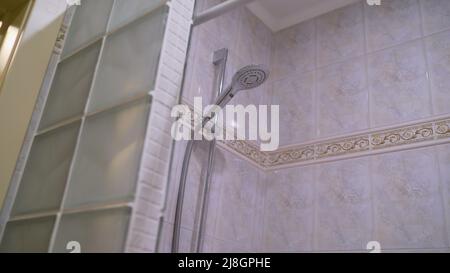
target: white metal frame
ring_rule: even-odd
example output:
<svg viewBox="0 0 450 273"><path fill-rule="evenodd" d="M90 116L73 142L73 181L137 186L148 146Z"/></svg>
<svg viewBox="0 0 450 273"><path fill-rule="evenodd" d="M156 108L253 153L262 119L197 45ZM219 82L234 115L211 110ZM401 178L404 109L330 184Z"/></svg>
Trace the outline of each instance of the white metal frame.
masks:
<svg viewBox="0 0 450 273"><path fill-rule="evenodd" d="M75 209L64 209L64 205L75 161L79 148L80 141L85 121L85 119L121 106L127 105L136 101L147 99L151 105L153 90L149 90L144 94L123 100L110 107L93 112L87 110L99 67L106 39L124 28L147 16L167 3L164 1L158 6L138 17L125 22L119 26L114 28L82 45L77 49L65 56L61 56L67 32L76 11L76 7L69 7L64 17L63 21L49 64L32 117L16 166L0 216L0 239L2 238L7 223L17 221L52 216L56 217L48 249L49 253L53 251L57 232L62 215L77 213L128 207L133 209L134 205L133 200L129 202L117 202L93 205ZM64 192L59 210L47 211L43 212L33 213L10 217L11 211L14 203L31 149L34 138L43 134L76 122L80 122L76 144L72 157ZM101 44L94 73L85 107L82 115L62 121L57 124L41 130L38 129L39 123L42 117L45 106L54 77L59 64L64 61L97 42ZM115 1L109 12L108 27L111 22L111 14L116 3ZM148 118L146 127L151 127L150 123L150 118ZM127 247L126 244L123 247L124 251ZM136 189L138 184L136 180Z"/></svg>

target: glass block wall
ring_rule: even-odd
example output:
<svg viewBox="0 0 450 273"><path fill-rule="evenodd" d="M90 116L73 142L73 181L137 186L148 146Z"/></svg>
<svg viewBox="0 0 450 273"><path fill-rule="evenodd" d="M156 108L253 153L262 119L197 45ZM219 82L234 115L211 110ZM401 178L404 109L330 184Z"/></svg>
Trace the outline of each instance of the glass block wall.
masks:
<svg viewBox="0 0 450 273"><path fill-rule="evenodd" d="M83 0L70 15L70 25L45 104L31 147L0 245L0 251L13 252L68 252L66 247L69 241L79 241L82 252L119 252L124 251L137 185L138 175L151 107L151 93L154 89L169 8L163 0Z"/></svg>

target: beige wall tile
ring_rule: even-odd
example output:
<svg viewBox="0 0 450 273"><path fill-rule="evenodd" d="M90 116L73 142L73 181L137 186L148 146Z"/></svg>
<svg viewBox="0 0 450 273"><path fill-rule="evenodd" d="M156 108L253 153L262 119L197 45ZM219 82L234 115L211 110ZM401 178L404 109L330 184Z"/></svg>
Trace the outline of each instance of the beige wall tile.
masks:
<svg viewBox="0 0 450 273"><path fill-rule="evenodd" d="M316 233L315 237L317 241L315 250L359 250L364 249L371 236L371 219L369 165L369 160L365 158L348 160L331 163L323 164L318 168L317 187L317 212Z"/></svg>
<svg viewBox="0 0 450 273"><path fill-rule="evenodd" d="M313 242L314 204L314 179L315 167L304 167L284 170L275 172L267 177L267 188L265 206L264 239L263 250L268 251L294 252L301 251L311 251Z"/></svg>
<svg viewBox="0 0 450 273"><path fill-rule="evenodd" d="M315 76L314 72L308 72L294 75L290 77L273 83L271 93L271 104L280 106L280 145L286 145L298 143L311 140L315 137L315 112L314 103L315 81Z"/></svg>
<svg viewBox="0 0 450 273"><path fill-rule="evenodd" d="M419 0L423 8L423 18L424 28L425 34L429 34L444 30L450 28L450 1L446 0Z"/></svg>
<svg viewBox="0 0 450 273"><path fill-rule="evenodd" d="M427 248L448 247L445 237L445 226L442 199L440 194L439 179L436 156L433 148L400 152L372 157L375 216L375 239L379 240L383 248Z"/></svg>
<svg viewBox="0 0 450 273"><path fill-rule="evenodd" d="M426 73L426 68L423 48L420 41L415 41L369 55L369 76L372 126L379 126L398 123L426 117L431 115L430 102L430 97Z"/></svg>
<svg viewBox="0 0 450 273"><path fill-rule="evenodd" d="M293 74L298 74L299 72L310 71L314 69L316 56L315 47L315 20L309 20L309 21L296 25L290 28L274 34L273 61L272 68L273 78L280 79Z"/></svg>
<svg viewBox="0 0 450 273"><path fill-rule="evenodd" d="M450 209L450 146L448 143L447 145L437 146L435 149L437 150L439 166L440 175L441 183L441 190L444 201L444 205L446 216L447 226L447 234L448 242L450 242L450 219L449 215Z"/></svg>
<svg viewBox="0 0 450 273"><path fill-rule="evenodd" d="M364 53L364 32L363 11L362 2L359 2L324 15L317 18L317 42L318 66L322 66L360 55Z"/></svg>
<svg viewBox="0 0 450 273"><path fill-rule="evenodd" d="M450 39L450 30L442 33L436 34L428 37L426 41L430 76L431 76L431 89L433 101L434 114L444 114L450 112Z"/></svg>
<svg viewBox="0 0 450 273"><path fill-rule="evenodd" d="M335 208L328 208L318 207L318 215L316 235L317 241L315 251L340 251L345 250L352 251L365 250L367 242L371 241L371 208L369 204L362 204L358 206L347 206Z"/></svg>
<svg viewBox="0 0 450 273"><path fill-rule="evenodd" d="M342 63L335 64L325 68L318 70L317 80L318 104L318 132L320 136L328 136L340 134L368 128L368 93L364 59L359 57Z"/></svg>
<svg viewBox="0 0 450 273"><path fill-rule="evenodd" d="M384 48L420 37L421 33L421 24L419 6L419 2L416 0L396 0L394 1L385 1L379 6L371 6L365 5L365 10L367 18L367 36L369 51L372 51Z"/></svg>
<svg viewBox="0 0 450 273"><path fill-rule="evenodd" d="M356 159L333 162L320 165L318 175L318 200L320 200L320 207L327 208L347 206L360 205L368 202L370 198L369 167L369 161L366 157L360 159Z"/></svg>
<svg viewBox="0 0 450 273"><path fill-rule="evenodd" d="M241 159L237 158L228 152L223 153L223 160L216 162L214 182L222 184L222 189L220 199L220 207L218 211L218 217L216 225L215 237L226 241L243 242L250 244L252 241L254 226L256 203L256 196L259 180L257 169Z"/></svg>

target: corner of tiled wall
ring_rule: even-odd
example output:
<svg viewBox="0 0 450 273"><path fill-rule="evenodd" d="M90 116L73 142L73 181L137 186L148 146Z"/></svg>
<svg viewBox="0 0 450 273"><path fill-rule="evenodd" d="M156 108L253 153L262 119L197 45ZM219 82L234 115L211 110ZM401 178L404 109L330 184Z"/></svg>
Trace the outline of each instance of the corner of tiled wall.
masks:
<svg viewBox="0 0 450 273"><path fill-rule="evenodd" d="M272 69L277 78L274 84L274 94L286 93L287 99L279 98L279 102L300 118L283 118L280 129L290 128L282 144L287 145L295 136L299 143L327 137L331 138L364 130L377 130L386 126L399 126L399 132L408 132L407 123L416 121L425 125L429 122L447 118L450 111L449 94L450 2L443 0L394 0L385 2L379 7L370 7L361 1L289 28L275 34ZM370 240L380 240L385 251L449 251L450 224L449 219L449 151L448 138L430 136L430 143L434 141L435 147L422 147L418 145L412 150L400 148L382 154L366 155L357 159L336 159L328 163L317 163L310 166L284 166L293 168L269 172L266 202L272 204L267 207L264 240L265 250L291 251L366 251L365 244ZM308 74L317 74L311 77L312 87L307 86ZM289 217L279 215L276 209L287 212ZM444 126L435 133L448 130L448 124ZM275 173L277 178L274 186L271 178Z"/></svg>
<svg viewBox="0 0 450 273"><path fill-rule="evenodd" d="M433 130L449 112L448 52L450 21L450 3L445 0L398 0L386 2L380 7L369 7L363 0L270 35L271 50L270 59L271 76L265 94L255 98L248 97L241 101L257 103L262 96L266 102L282 104L281 137L282 146L313 142L322 139L329 139L326 148L333 144L340 145L339 138L362 132L368 132L368 137L363 139L354 135L356 141L368 143L380 135L386 137L390 134L407 133L411 130ZM413 140L402 141L387 154L378 155L379 147L357 159L345 157L309 166L283 165L291 169L264 172L263 211L256 213L262 218L260 236L258 251L365 251L366 240L381 239L389 251L401 248L409 251L428 250L433 251L448 250L450 233L448 213L449 209L448 152L448 145L441 145L434 148L420 148L428 144L414 146L414 151L404 151ZM220 33L227 33L217 41L196 45L193 66L188 95L203 94L209 81L200 81L195 75L208 58L196 58L207 56L216 47L221 45L231 47L232 57L239 56L229 64L235 69L245 62L263 62L260 39L265 34L256 18L242 10L201 26L196 40L212 36L220 30L221 23L230 27ZM239 246L229 239L218 243L212 239L209 250L232 249ZM390 196L382 189L394 183L405 192ZM449 143L437 129L437 136L428 136L435 145ZM407 238L417 233L411 226L417 227L424 236L408 242ZM406 216L381 204L387 203L393 208L403 206ZM233 15L242 20L246 14L248 19L234 27ZM309 148L305 145L302 149L292 151L294 157ZM420 210L422 214L414 215L413 208ZM416 168L424 175L414 175ZM442 189L440 196L436 191L437 186ZM412 187L418 189L417 193L410 192ZM218 183L229 181L220 177ZM246 23L251 28L241 29ZM422 187L425 180L430 185ZM229 36L238 37L228 41ZM419 135L416 142L423 141ZM283 157L281 153L273 156Z"/></svg>

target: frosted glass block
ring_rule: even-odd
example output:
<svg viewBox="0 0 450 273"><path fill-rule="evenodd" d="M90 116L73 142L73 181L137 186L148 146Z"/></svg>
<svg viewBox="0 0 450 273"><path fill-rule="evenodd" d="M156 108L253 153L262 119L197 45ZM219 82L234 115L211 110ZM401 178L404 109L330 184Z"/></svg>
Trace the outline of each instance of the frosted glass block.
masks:
<svg viewBox="0 0 450 273"><path fill-rule="evenodd" d="M24 174L14 204L12 214L16 215L28 213L40 212L48 210L55 210L59 209L65 187L70 166L78 134L79 127L80 123L74 123L39 136L35 138L25 169Z"/></svg>
<svg viewBox="0 0 450 273"><path fill-rule="evenodd" d="M65 248L68 242L73 241L80 243L82 253L103 252L123 252L131 210L128 208L119 208L117 209L112 209L95 211L63 215L57 233L54 250L56 252L71 252Z"/></svg>
<svg viewBox="0 0 450 273"><path fill-rule="evenodd" d="M63 55L69 54L80 47L98 37L101 37L106 31L109 18L114 0L82 0L81 5L77 7L73 20L72 20L63 51Z"/></svg>
<svg viewBox="0 0 450 273"><path fill-rule="evenodd" d="M128 201L133 197L140 159L142 151L149 105L147 98L94 116L87 119L83 130L80 145L68 191L66 202L67 207L77 207L87 204L116 201Z"/></svg>
<svg viewBox="0 0 450 273"><path fill-rule="evenodd" d="M166 15L166 8L164 7L129 25L107 38L104 49L98 73L95 81L93 93L90 100L89 112L109 107L127 99L138 95L147 93L153 89L162 43L164 28L164 19Z"/></svg>
<svg viewBox="0 0 450 273"><path fill-rule="evenodd" d="M91 85L101 45L102 43L98 42L78 53L61 63L59 65L54 78L52 87L47 100L40 126L41 129L48 127L58 122L81 115L84 109Z"/></svg>
<svg viewBox="0 0 450 273"><path fill-rule="evenodd" d="M48 248L55 220L55 217L44 217L32 219L9 222L6 226L2 241L0 245L0 252L7 252L20 253L22 252L31 253L29 252L38 253L48 252Z"/></svg>
<svg viewBox="0 0 450 273"><path fill-rule="evenodd" d="M111 29L114 29L127 23L162 5L167 0L154 0L150 1L146 0L132 0L134 1L126 0L116 0L112 15L111 24Z"/></svg>

